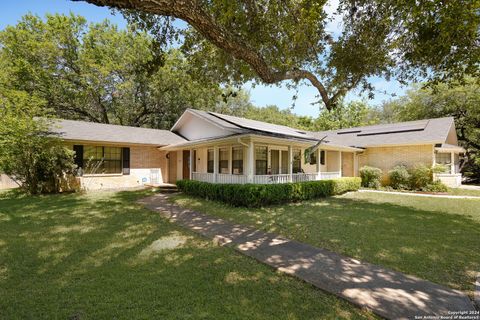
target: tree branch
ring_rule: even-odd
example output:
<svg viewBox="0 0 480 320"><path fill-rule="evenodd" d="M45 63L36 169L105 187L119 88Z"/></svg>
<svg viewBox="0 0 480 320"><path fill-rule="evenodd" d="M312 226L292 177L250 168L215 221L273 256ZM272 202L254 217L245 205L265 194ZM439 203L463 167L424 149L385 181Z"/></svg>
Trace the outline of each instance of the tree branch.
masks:
<svg viewBox="0 0 480 320"><path fill-rule="evenodd" d="M148 13L178 18L187 22L209 41L219 48L227 52L235 58L243 61L249 65L255 72L261 80L267 84L272 84L287 80L299 81L300 80L308 80L318 91L323 102L328 110L332 109L339 95L335 94L330 98L326 88L312 72L306 70L298 69L282 72L276 71L271 69L260 54L251 48L246 44L236 39L226 30L222 26L218 25L208 13L203 10L200 3L194 0L83 0L71 0L74 1L83 1L100 6L107 6L119 9L132 9Z"/></svg>

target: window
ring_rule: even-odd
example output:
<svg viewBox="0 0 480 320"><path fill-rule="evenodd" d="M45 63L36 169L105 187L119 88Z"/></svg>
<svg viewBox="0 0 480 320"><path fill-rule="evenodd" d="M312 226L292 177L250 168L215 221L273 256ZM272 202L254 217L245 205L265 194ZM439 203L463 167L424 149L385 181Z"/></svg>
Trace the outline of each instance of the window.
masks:
<svg viewBox="0 0 480 320"><path fill-rule="evenodd" d="M450 165L451 163L451 154L449 153L436 153L436 162L437 164Z"/></svg>
<svg viewBox="0 0 480 320"><path fill-rule="evenodd" d="M310 165L315 165L317 163L317 159L316 154L317 151L313 151L315 152L310 153L310 157L309 161Z"/></svg>
<svg viewBox="0 0 480 320"><path fill-rule="evenodd" d="M213 173L214 171L214 149L208 149L207 152L207 173Z"/></svg>
<svg viewBox="0 0 480 320"><path fill-rule="evenodd" d="M255 159L256 169L255 174L258 175L266 175L267 173L267 147L256 147L255 150Z"/></svg>
<svg viewBox="0 0 480 320"><path fill-rule="evenodd" d="M243 174L243 148L241 147L233 147L232 150L232 174Z"/></svg>
<svg viewBox="0 0 480 320"><path fill-rule="evenodd" d="M84 146L83 161L85 168L85 173L90 174L105 174L122 173L122 148L118 147L89 146Z"/></svg>
<svg viewBox="0 0 480 320"><path fill-rule="evenodd" d="M445 166L445 173L450 173L451 171L451 154L449 153L436 153L435 158L436 164L442 165Z"/></svg>
<svg viewBox="0 0 480 320"><path fill-rule="evenodd" d="M282 150L281 153L281 173L283 174L287 174L288 172L289 165L288 162L289 160L288 155L288 151L284 150Z"/></svg>
<svg viewBox="0 0 480 320"><path fill-rule="evenodd" d="M228 174L229 172L229 152L228 148L220 148L219 151L219 168L218 172L222 174Z"/></svg>
<svg viewBox="0 0 480 320"><path fill-rule="evenodd" d="M301 151L298 149L294 149L292 150L293 154L293 166L292 164L293 173L300 173L301 171Z"/></svg>
<svg viewBox="0 0 480 320"><path fill-rule="evenodd" d="M323 150L321 150L320 155L320 163L321 165L325 165L325 151Z"/></svg>
<svg viewBox="0 0 480 320"><path fill-rule="evenodd" d="M193 161L192 168L193 172L196 172L197 170L197 150L193 150Z"/></svg>

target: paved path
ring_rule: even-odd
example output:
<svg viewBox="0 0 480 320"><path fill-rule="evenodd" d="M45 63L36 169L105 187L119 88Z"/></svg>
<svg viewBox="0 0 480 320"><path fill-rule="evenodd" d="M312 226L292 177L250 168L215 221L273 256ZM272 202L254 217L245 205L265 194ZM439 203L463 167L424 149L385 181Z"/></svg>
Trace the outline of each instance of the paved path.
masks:
<svg viewBox="0 0 480 320"><path fill-rule="evenodd" d="M477 306L477 308L479 308L480 310L480 273L477 278L477 280L475 286L474 299Z"/></svg>
<svg viewBox="0 0 480 320"><path fill-rule="evenodd" d="M157 211L177 224L190 229L206 237L211 238L220 245L230 245L240 252L277 269L297 277L321 289L343 298L361 307L367 307L375 313L389 319L410 319L420 315L447 315L448 311L461 311L474 310L473 304L464 293L451 289L414 277L340 255L330 251L287 239L277 235L250 228L183 208L168 202L166 194L158 194L139 201L149 209Z"/></svg>
<svg viewBox="0 0 480 320"><path fill-rule="evenodd" d="M428 194L408 192L388 191L376 190L360 189L359 192L368 193L378 193L387 194L404 195L408 196L427 197L443 198L456 199L480 199L480 196L475 196L453 195L432 194Z"/></svg>

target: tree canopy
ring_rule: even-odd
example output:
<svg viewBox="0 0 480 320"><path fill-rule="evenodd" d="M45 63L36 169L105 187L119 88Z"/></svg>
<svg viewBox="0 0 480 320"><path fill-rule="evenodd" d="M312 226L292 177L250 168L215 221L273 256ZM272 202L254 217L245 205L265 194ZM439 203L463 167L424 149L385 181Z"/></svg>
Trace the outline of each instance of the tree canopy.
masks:
<svg viewBox="0 0 480 320"><path fill-rule="evenodd" d="M228 83L244 83L251 80L271 84L277 84L285 80L291 80L294 86L303 80L318 89L319 101L328 109L332 109L344 94L355 87L373 93L373 86L367 81L370 76L395 77L404 82L423 79L435 82L462 78L465 74L479 76L480 48L479 44L480 0L434 1L363 0L341 0L336 14L342 19L339 34L334 34L326 27L332 18L325 11L327 0L264 0L258 1L188 0L184 1L164 0L83 0L98 5L121 9L128 20L153 33L163 45L170 40L181 43L183 51L197 66L198 72ZM189 26L186 30L179 30L172 21L175 17L187 22Z"/></svg>
<svg viewBox="0 0 480 320"><path fill-rule="evenodd" d="M23 17L17 25L8 27L0 32L0 89L5 90L12 89L26 92L43 101L46 109L61 118L137 126L148 126L156 128L169 127L187 107L204 109L216 104L222 91L218 84L191 75L189 65L179 50L159 51L155 50L155 41L148 34L127 29L119 30L107 20L101 23L88 24L83 17L74 15L47 15L45 19L30 14Z"/></svg>
<svg viewBox="0 0 480 320"><path fill-rule="evenodd" d="M450 116L454 117L456 126L459 143L467 150L466 157L462 172L470 179L479 182L480 179L480 86L475 79L466 79L464 83L452 87L445 84L439 84L431 88L424 88L420 85L415 85L409 90L405 96L385 103L380 110L379 115L383 122L390 122L405 121Z"/></svg>

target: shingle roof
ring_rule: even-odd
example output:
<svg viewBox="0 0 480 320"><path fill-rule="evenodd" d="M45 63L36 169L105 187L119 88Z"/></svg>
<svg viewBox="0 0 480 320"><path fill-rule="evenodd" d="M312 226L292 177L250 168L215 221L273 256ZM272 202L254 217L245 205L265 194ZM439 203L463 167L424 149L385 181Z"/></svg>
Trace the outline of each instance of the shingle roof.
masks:
<svg viewBox="0 0 480 320"><path fill-rule="evenodd" d="M52 131L60 134L60 138L67 140L92 141L116 143L135 144L162 146L185 141L185 139L168 130L163 130L144 128L125 126L78 121L58 119L53 122Z"/></svg>
<svg viewBox="0 0 480 320"><path fill-rule="evenodd" d="M285 126L254 120L212 112L202 111L203 110L187 109L191 112L211 121L212 121L224 128L239 132L261 132L284 136L288 136L311 140L316 140L316 138L311 135L306 131Z"/></svg>
<svg viewBox="0 0 480 320"><path fill-rule="evenodd" d="M367 126L336 130L317 132L311 132L310 134L318 138L326 137L326 141L337 144L358 147L368 147L386 145L429 143L444 143L451 127L454 123L453 117L439 118L396 123Z"/></svg>

